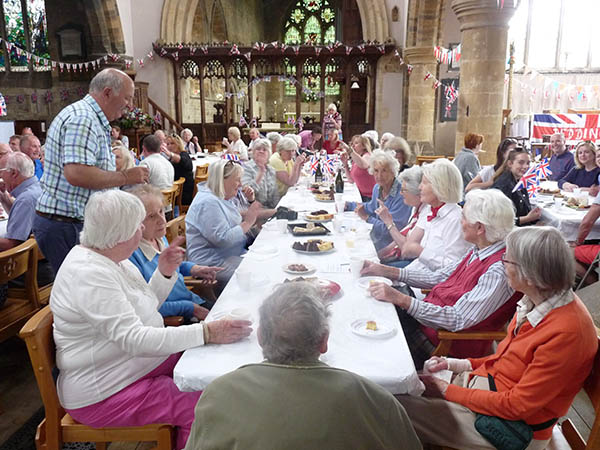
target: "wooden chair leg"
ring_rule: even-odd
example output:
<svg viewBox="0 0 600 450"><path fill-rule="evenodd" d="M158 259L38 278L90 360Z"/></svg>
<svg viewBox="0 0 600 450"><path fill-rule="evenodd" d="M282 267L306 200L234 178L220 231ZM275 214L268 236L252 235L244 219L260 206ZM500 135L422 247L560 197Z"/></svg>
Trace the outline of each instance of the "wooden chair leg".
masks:
<svg viewBox="0 0 600 450"><path fill-rule="evenodd" d="M175 438L174 429L171 427L165 427L159 430L156 450L170 450L175 448Z"/></svg>

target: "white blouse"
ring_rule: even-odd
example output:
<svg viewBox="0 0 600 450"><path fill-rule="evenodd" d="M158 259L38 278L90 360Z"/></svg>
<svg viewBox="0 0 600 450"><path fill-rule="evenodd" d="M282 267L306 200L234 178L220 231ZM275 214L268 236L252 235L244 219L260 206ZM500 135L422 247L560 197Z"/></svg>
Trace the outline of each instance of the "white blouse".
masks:
<svg viewBox="0 0 600 450"><path fill-rule="evenodd" d="M426 267L431 271L435 271L445 266L457 261L463 257L465 253L472 245L465 241L463 237L461 222L462 208L455 203L443 205L438 211L437 216L430 221L426 220L431 214L431 208L428 204L427 207L419 216L417 227L424 229L424 234L420 244L423 248L421 255L406 267L408 268L415 269Z"/></svg>
<svg viewBox="0 0 600 450"><path fill-rule="evenodd" d="M165 328L158 309L173 287L178 277L164 278L158 269L147 284L138 269L127 259L118 264L94 251L81 246L75 246L62 264L54 283L50 300L50 306L54 316L54 338L56 346L56 361L60 372L57 385L60 402L66 409L76 409L97 403L116 393L156 368L172 354L193 347L203 345L203 324Z"/></svg>

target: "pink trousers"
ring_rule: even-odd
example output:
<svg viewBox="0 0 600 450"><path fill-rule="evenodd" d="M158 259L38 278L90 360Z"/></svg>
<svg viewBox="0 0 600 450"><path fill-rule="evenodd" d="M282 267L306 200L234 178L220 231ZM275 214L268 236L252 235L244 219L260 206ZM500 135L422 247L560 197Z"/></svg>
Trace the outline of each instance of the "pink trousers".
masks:
<svg viewBox="0 0 600 450"><path fill-rule="evenodd" d="M177 449L183 449L187 441L194 418L194 409L202 392L180 392L173 381L173 369L182 354L178 353L172 355L154 370L105 400L92 405L67 411L78 422L96 428L106 427L139 426L156 423L168 423L177 427Z"/></svg>

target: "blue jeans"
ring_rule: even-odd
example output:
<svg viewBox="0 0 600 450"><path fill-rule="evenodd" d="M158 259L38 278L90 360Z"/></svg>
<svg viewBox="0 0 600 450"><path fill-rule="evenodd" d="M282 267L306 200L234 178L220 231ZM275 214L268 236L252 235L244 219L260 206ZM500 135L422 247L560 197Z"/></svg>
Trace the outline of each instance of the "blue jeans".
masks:
<svg viewBox="0 0 600 450"><path fill-rule="evenodd" d="M33 223L33 232L38 245L42 253L50 263L56 275L66 256L74 246L79 244L79 235L83 227L83 223L74 223L62 222L46 218L36 214Z"/></svg>
<svg viewBox="0 0 600 450"><path fill-rule="evenodd" d="M391 266L399 268L403 268L410 264L415 259L399 259L401 260L396 260L392 261L384 262L385 265Z"/></svg>

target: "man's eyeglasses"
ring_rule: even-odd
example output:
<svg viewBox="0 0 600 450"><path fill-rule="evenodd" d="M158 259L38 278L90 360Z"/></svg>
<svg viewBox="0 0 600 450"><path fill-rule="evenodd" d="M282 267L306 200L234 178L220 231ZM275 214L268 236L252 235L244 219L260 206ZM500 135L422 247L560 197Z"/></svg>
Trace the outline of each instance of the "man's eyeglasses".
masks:
<svg viewBox="0 0 600 450"><path fill-rule="evenodd" d="M502 255L501 259L502 263L506 266L508 264L512 264L516 266L520 266L520 264L514 261L508 260L505 255Z"/></svg>

